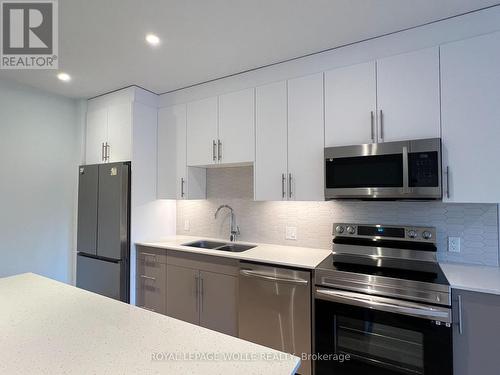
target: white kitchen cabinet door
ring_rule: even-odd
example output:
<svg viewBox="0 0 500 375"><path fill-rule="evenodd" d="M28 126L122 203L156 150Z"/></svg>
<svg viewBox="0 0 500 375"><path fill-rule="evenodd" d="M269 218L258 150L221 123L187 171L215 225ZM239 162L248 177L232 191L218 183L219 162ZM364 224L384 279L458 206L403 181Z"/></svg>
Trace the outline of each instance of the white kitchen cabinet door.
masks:
<svg viewBox="0 0 500 375"><path fill-rule="evenodd" d="M286 81L282 81L259 87L256 88L256 148L254 170L254 200L286 200L287 196L286 192L287 188L286 180L287 176L287 85Z"/></svg>
<svg viewBox="0 0 500 375"><path fill-rule="evenodd" d="M104 145L107 140L107 119L108 113L107 108L87 112L86 135L86 151L85 164L96 164L104 162Z"/></svg>
<svg viewBox="0 0 500 375"><path fill-rule="evenodd" d="M442 131L444 183L444 200L450 202L461 202L496 203L500 202L500 174L498 170L500 134L500 32L447 44L441 46ZM448 168L449 175L445 174Z"/></svg>
<svg viewBox="0 0 500 375"><path fill-rule="evenodd" d="M325 147L363 144L376 142L376 82L375 61L330 70L325 73Z"/></svg>
<svg viewBox="0 0 500 375"><path fill-rule="evenodd" d="M208 166L217 162L216 153L216 144L218 137L217 131L218 125L218 97L212 97L193 102L187 104L187 166Z"/></svg>
<svg viewBox="0 0 500 375"><path fill-rule="evenodd" d="M289 184L288 197L293 200L308 201L317 201L324 200L324 173L323 168L324 162L323 157L324 153L323 74L319 73L288 81L288 158Z"/></svg>
<svg viewBox="0 0 500 375"><path fill-rule="evenodd" d="M131 145L132 135L132 104L130 103L114 105L108 107L108 150L109 162L115 162L130 161L131 157L132 143Z"/></svg>
<svg viewBox="0 0 500 375"><path fill-rule="evenodd" d="M158 199L182 199L181 192L181 185L186 178L186 104L158 109L158 130L157 134L158 138L158 167L157 182L158 186L157 191Z"/></svg>
<svg viewBox="0 0 500 375"><path fill-rule="evenodd" d="M218 152L220 158L219 162L223 164L228 164L249 163L254 162L255 142L255 121L254 117L255 113L255 90L252 88L222 95L219 98L219 113L218 136L220 143Z"/></svg>
<svg viewBox="0 0 500 375"><path fill-rule="evenodd" d="M411 139L436 138L440 136L440 104L439 81L439 47L434 47L404 54L384 58L377 61L377 92L378 120L378 142L406 140Z"/></svg>

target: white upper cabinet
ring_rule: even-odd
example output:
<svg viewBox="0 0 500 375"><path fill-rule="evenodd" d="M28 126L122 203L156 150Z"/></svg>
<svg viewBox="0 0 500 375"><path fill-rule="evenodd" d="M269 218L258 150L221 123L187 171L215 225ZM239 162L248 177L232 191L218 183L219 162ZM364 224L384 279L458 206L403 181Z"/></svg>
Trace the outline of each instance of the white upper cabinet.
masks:
<svg viewBox="0 0 500 375"><path fill-rule="evenodd" d="M324 200L324 173L323 168L324 162L323 158L324 152L323 72L287 81L288 83L288 184L289 188L287 194L290 199L307 201L308 200L317 201Z"/></svg>
<svg viewBox="0 0 500 375"><path fill-rule="evenodd" d="M186 160L187 153L186 148L187 141L186 130L187 109L185 104L158 109L158 199L202 199L206 197L205 191L206 185L206 173L205 169L193 167L187 167Z"/></svg>
<svg viewBox="0 0 500 375"><path fill-rule="evenodd" d="M219 98L218 149L218 158L220 163L228 164L249 163L254 162L255 138L255 90L252 88L244 90L222 95Z"/></svg>
<svg viewBox="0 0 500 375"><path fill-rule="evenodd" d="M325 147L371 143L376 141L376 128L375 124L376 112L376 79L375 62L370 62L331 70L325 73Z"/></svg>
<svg viewBox="0 0 500 375"><path fill-rule="evenodd" d="M256 118L256 134L254 176L254 200L287 200L287 180L288 176L287 171L287 83L284 81L258 87L257 86L255 94L256 100L255 108Z"/></svg>
<svg viewBox="0 0 500 375"><path fill-rule="evenodd" d="M132 147L131 143L132 129L132 103L127 103L123 104L113 105L108 107L108 161L110 162L131 161L131 151Z"/></svg>
<svg viewBox="0 0 500 375"><path fill-rule="evenodd" d="M197 101L187 103L187 166L206 166L217 163L218 117L218 97L212 97Z"/></svg>
<svg viewBox="0 0 500 375"><path fill-rule="evenodd" d="M108 105L96 109L88 110L87 115L86 144L86 164L94 164L108 162L130 161L132 145L131 143L132 131L132 103L120 103L122 104Z"/></svg>
<svg viewBox="0 0 500 375"><path fill-rule="evenodd" d="M86 157L85 164L97 164L105 162L104 156L105 154L105 144L107 140L107 117L108 115L107 108L103 108L87 112L86 139Z"/></svg>
<svg viewBox="0 0 500 375"><path fill-rule="evenodd" d="M441 46L442 129L443 152L444 200L450 202L500 202L500 173L498 173L498 147L500 140L500 32L447 44Z"/></svg>
<svg viewBox="0 0 500 375"><path fill-rule="evenodd" d="M377 61L377 95L378 117L378 142L426 138L435 138L440 136L440 109L439 86L439 51L438 46L409 53L384 58Z"/></svg>

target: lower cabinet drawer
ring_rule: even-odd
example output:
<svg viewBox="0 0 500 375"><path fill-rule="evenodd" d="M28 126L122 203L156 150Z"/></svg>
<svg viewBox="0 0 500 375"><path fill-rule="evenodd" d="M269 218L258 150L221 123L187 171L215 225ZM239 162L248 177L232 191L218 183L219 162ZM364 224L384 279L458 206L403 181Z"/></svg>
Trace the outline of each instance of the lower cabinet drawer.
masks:
<svg viewBox="0 0 500 375"><path fill-rule="evenodd" d="M140 260L137 261L136 284L136 302L137 306L162 314L166 314L166 264L160 263L145 262Z"/></svg>

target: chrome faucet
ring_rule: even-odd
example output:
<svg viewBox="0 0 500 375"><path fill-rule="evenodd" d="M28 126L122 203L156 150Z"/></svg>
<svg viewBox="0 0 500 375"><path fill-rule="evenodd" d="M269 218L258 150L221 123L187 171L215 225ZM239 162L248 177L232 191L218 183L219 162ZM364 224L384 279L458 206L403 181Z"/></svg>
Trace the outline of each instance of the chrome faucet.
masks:
<svg viewBox="0 0 500 375"><path fill-rule="evenodd" d="M215 213L216 214L214 216L216 220L218 214L221 209L226 208L230 210L230 241L233 242L237 239L235 238L240 235L240 230L238 225L236 225L236 222L233 208L228 205L222 205L220 206L219 206Z"/></svg>

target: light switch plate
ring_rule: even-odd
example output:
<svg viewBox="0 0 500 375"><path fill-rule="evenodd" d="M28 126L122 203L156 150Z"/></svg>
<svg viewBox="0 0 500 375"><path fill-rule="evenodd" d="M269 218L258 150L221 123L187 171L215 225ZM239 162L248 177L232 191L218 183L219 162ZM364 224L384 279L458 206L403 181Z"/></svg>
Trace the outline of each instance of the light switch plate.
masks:
<svg viewBox="0 0 500 375"><path fill-rule="evenodd" d="M297 229L296 227L286 226L286 236L285 236L287 240L297 240Z"/></svg>
<svg viewBox="0 0 500 375"><path fill-rule="evenodd" d="M190 229L190 222L187 218L184 222L184 231L189 231Z"/></svg>
<svg viewBox="0 0 500 375"><path fill-rule="evenodd" d="M460 237L448 237L448 251L451 252L460 252L460 249L461 241Z"/></svg>

